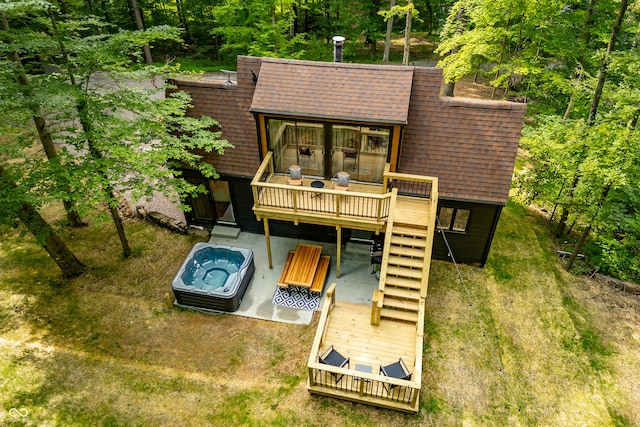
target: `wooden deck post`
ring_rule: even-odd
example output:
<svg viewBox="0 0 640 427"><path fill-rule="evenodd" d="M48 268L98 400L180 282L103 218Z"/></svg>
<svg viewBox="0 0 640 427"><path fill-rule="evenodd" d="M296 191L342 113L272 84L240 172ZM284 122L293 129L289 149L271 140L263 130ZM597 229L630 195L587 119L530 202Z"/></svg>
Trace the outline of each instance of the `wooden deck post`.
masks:
<svg viewBox="0 0 640 427"><path fill-rule="evenodd" d="M268 258L269 268L271 269L273 268L272 263L272 258L270 242L269 227L268 219L263 217L265 236L266 242L266 246Z"/></svg>
<svg viewBox="0 0 640 427"><path fill-rule="evenodd" d="M336 278L340 278L340 274L341 254L341 226L337 225L339 226L336 226L337 234L337 240L336 244L337 254L336 275Z"/></svg>

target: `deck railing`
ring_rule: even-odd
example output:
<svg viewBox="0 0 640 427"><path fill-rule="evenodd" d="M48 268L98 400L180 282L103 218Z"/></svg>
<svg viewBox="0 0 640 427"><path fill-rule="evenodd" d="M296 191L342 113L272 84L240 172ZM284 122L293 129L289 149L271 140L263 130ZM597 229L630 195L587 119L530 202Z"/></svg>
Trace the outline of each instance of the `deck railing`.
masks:
<svg viewBox="0 0 640 427"><path fill-rule="evenodd" d="M434 197L434 189L437 193L437 185L435 182L434 178L430 177L408 174L389 172L389 164L387 164L384 171L383 184L387 192L391 192L393 189L397 189L398 195L425 198L429 199Z"/></svg>
<svg viewBox="0 0 640 427"><path fill-rule="evenodd" d="M342 368L335 366L319 363L318 358L326 344L324 342L330 314L335 307L335 283L333 283L327 291L323 308L308 362L308 389L314 393L328 395L408 412L416 412L421 384L421 362L415 370L412 380L403 380L385 376L375 371L371 373L359 371L346 367ZM421 356L421 346L416 347L420 349L420 353L416 353L416 365ZM422 340L422 334L418 335L417 340Z"/></svg>
<svg viewBox="0 0 640 427"><path fill-rule="evenodd" d="M338 218L370 221L374 223L383 223L389 215L391 200L395 192L379 193L367 193L300 186L272 183L275 173L274 169L272 152L268 152L252 181L252 188L254 199L254 209L258 216L261 211L274 209L288 212L294 215L308 216L314 216L330 221L330 218Z"/></svg>

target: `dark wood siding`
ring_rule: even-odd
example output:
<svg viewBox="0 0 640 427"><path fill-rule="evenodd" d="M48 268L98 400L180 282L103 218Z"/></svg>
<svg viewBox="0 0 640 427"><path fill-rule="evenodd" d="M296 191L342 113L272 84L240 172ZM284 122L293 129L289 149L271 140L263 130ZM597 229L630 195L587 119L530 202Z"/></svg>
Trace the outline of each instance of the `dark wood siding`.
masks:
<svg viewBox="0 0 640 427"><path fill-rule="evenodd" d="M221 175L221 178L229 182L229 188L231 196L231 201L234 208L234 214L236 222L242 231L247 231L257 233L263 233L263 226L256 218L253 212L253 194L251 188L251 179L249 178Z"/></svg>
<svg viewBox="0 0 640 427"><path fill-rule="evenodd" d="M444 231L446 237L456 262L484 266L499 217L502 209L501 205L475 203L449 200L440 197L439 208L446 207L469 210L470 214L466 232ZM443 237L442 232L436 231L434 239L433 258L441 260L452 260Z"/></svg>

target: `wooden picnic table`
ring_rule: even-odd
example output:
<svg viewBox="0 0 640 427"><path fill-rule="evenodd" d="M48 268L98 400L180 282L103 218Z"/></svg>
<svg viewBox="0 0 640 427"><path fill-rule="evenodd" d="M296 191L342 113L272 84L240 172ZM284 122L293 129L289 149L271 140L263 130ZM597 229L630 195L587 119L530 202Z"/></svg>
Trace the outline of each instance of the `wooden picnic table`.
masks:
<svg viewBox="0 0 640 427"><path fill-rule="evenodd" d="M304 287L308 289L312 286L313 281L322 252L322 246L303 244L298 244L286 275L284 281L287 285L291 285Z"/></svg>

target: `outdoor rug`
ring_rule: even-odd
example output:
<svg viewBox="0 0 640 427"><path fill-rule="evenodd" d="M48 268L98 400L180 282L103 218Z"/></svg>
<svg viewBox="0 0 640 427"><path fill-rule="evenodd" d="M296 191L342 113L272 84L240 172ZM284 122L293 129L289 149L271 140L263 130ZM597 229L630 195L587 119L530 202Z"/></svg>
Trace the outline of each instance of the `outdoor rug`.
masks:
<svg viewBox="0 0 640 427"><path fill-rule="evenodd" d="M291 308L313 311L318 310L320 299L321 294L315 293L307 294L307 292L289 292L277 286L272 302L273 304Z"/></svg>

